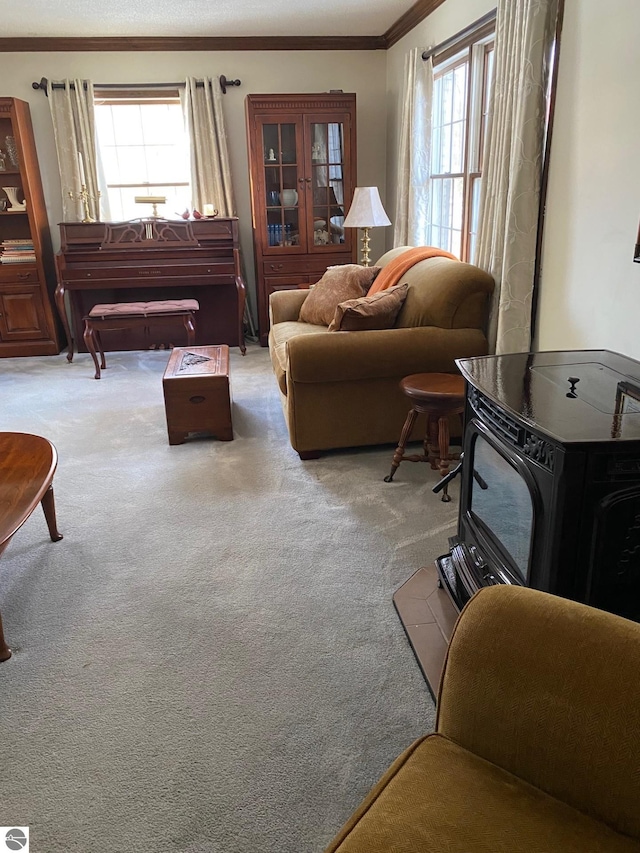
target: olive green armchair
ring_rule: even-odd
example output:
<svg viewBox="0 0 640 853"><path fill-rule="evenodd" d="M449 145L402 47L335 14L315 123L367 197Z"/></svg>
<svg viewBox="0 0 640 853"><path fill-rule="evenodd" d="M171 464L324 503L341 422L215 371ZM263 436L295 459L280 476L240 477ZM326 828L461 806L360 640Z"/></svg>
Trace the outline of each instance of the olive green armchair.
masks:
<svg viewBox="0 0 640 853"><path fill-rule="evenodd" d="M326 850L333 853L640 853L640 624L536 590L512 586L492 586L479 591L465 607L453 632L441 680L435 732L415 742L390 768Z"/></svg>

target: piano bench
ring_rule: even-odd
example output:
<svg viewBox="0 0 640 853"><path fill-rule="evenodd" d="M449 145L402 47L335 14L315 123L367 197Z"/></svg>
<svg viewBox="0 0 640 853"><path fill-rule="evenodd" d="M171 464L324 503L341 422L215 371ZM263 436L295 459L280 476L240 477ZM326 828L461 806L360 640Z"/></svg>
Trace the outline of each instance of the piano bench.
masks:
<svg viewBox="0 0 640 853"><path fill-rule="evenodd" d="M164 321L168 318L180 318L187 332L187 346L193 346L195 342L195 313L199 308L199 303L193 299L177 299L146 302L118 303L99 304L94 306L84 318L84 342L92 356L96 370L94 379L100 379L100 370L106 368L105 354L100 335L100 330L118 330L139 327L149 328L156 320ZM100 352L100 363L96 354Z"/></svg>

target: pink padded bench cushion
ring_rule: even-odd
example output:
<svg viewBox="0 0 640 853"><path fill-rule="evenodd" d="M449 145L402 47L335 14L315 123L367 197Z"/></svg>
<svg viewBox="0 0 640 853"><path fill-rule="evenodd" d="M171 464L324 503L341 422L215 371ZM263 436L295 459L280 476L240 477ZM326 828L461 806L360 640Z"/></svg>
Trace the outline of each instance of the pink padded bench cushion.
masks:
<svg viewBox="0 0 640 853"><path fill-rule="evenodd" d="M199 310L199 302L194 299L179 299L175 300L165 300L146 302L116 303L100 304L93 306L88 315L91 318L99 318L103 319L112 317L135 316L144 316L164 314L173 314L183 312L190 312Z"/></svg>

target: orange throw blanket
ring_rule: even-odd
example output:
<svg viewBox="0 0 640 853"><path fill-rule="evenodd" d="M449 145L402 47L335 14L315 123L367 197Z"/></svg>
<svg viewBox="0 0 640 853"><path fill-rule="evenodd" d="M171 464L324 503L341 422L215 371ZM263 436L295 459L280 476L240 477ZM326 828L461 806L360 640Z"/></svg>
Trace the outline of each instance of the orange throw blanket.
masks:
<svg viewBox="0 0 640 853"><path fill-rule="evenodd" d="M434 257L445 257L455 260L459 260L452 254L438 247L414 247L402 253L385 265L378 274L367 294L369 296L391 287L398 283L404 274L415 264L422 260Z"/></svg>

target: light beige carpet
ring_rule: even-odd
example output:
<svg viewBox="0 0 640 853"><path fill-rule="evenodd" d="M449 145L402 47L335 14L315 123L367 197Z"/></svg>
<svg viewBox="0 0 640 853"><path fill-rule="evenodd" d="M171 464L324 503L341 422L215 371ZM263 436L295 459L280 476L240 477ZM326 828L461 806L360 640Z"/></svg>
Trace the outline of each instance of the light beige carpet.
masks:
<svg viewBox="0 0 640 853"><path fill-rule="evenodd" d="M425 465L402 464L392 485L383 482L394 448L336 452L303 464L289 445L266 350L253 345L244 358L232 350L234 442L199 439L171 448L167 442L161 382L168 352L108 354L108 368L96 382L88 355L79 355L71 366L63 357L0 360L0 429L44 434L58 447L59 465L54 484L62 542L50 543L42 512L34 513L0 559L0 607L14 657L0 666L0 825L30 825L33 851L89 853L139 849L145 853L313 853L320 852L372 784L406 745L433 726L433 704L392 604L392 592L418 568L446 550L447 537L455 531L456 501L444 505L430 490L437 475Z"/></svg>

